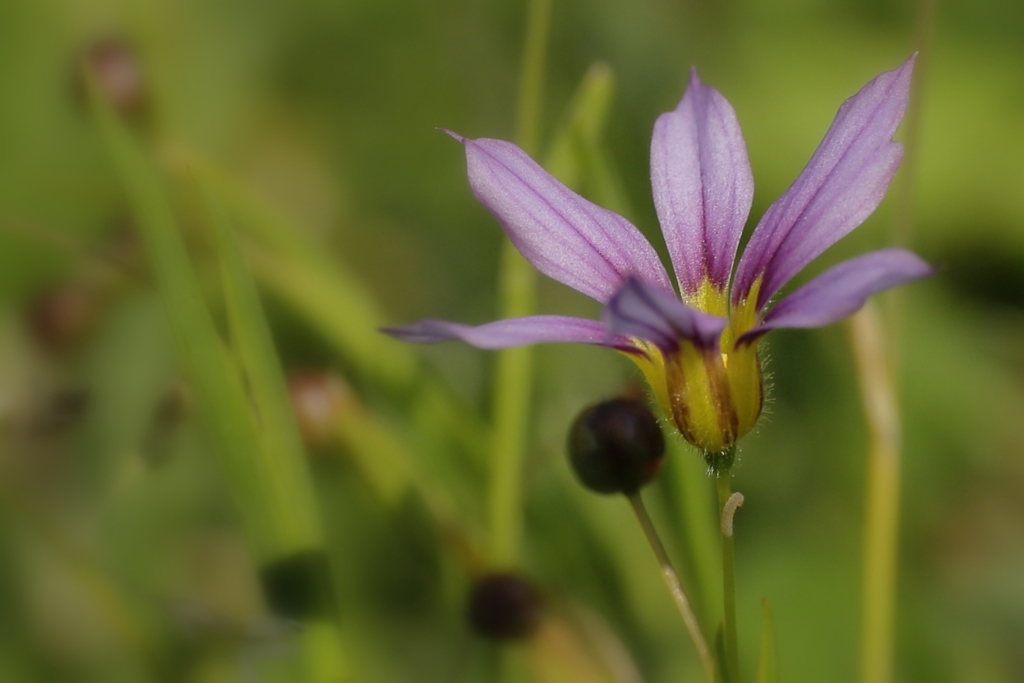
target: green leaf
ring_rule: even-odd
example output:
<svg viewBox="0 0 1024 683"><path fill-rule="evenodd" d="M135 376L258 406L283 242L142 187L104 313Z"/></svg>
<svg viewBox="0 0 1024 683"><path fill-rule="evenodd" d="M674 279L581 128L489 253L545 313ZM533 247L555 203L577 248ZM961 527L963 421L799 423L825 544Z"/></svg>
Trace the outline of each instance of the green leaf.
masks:
<svg viewBox="0 0 1024 683"><path fill-rule="evenodd" d="M340 263L328 258L322 249L303 237L303 230L277 211L254 198L221 172L200 158L188 158L188 165L224 206L239 228L253 236L263 248L250 253L256 273L310 320L349 361L352 367L371 381L399 394L406 394L416 382L418 366L413 348L381 333L378 328L389 322L364 284Z"/></svg>
<svg viewBox="0 0 1024 683"><path fill-rule="evenodd" d="M240 379L235 372L203 299L201 289L176 226L175 218L162 188L157 172L128 131L117 118L107 102L91 86L90 101L105 146L125 189L149 258L156 284L164 303L180 360L195 394L198 406L221 459L233 494L239 506L248 537L258 558L268 560L288 551L271 512L264 504L266 497L265 482L252 456L261 448L256 436L255 422Z"/></svg>
<svg viewBox="0 0 1024 683"><path fill-rule="evenodd" d="M240 509L247 536L262 568L319 546L319 530L313 508L312 488L302 472L305 465L284 424L291 407L281 408L273 377L274 357L255 293L226 233L218 236L223 255L229 312L257 408L264 406L259 423L243 382L221 340L205 302L156 170L104 100L90 82L90 102L107 150L128 194L165 307L182 364L195 393L196 400L223 463L229 485ZM301 657L309 681L321 682L345 680L345 667L335 623L315 617L303 624Z"/></svg>
<svg viewBox="0 0 1024 683"><path fill-rule="evenodd" d="M760 658L758 683L778 683L778 668L776 640L773 621L770 606L766 598L762 598L761 604L762 608L762 621Z"/></svg>
<svg viewBox="0 0 1024 683"><path fill-rule="evenodd" d="M716 683L732 683L729 679L728 658L726 653L725 640L725 626L723 621L717 628L714 645L714 652L716 667L715 673L716 679Z"/></svg>
<svg viewBox="0 0 1024 683"><path fill-rule="evenodd" d="M305 452L294 416L284 377L253 279L247 267L223 209L207 186L200 185L215 238L222 276L226 310L233 344L255 414L259 441L258 464L266 480L267 502L279 517L288 542L299 548L321 545L320 523Z"/></svg>
<svg viewBox="0 0 1024 683"><path fill-rule="evenodd" d="M195 154L186 159L188 167L219 200L238 228L254 239L255 245L246 251L256 277L315 327L346 361L347 367L369 386L379 387L397 402L408 406L412 414L430 416L417 424L433 442L444 441L447 445L439 451L450 455L460 449L480 461L484 456L489 439L487 428L478 415L465 406L419 365L414 346L394 340L377 329L389 321L365 287L343 264L326 256L324 250L305 238L302 228L254 197L216 168Z"/></svg>

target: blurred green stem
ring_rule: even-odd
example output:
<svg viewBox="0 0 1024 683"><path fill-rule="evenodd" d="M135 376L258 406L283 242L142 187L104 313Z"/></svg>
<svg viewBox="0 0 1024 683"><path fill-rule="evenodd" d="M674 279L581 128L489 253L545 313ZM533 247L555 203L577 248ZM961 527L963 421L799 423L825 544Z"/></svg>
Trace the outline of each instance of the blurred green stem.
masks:
<svg viewBox="0 0 1024 683"><path fill-rule="evenodd" d="M886 330L878 306L870 303L849 321L849 329L870 437L866 482L861 653L861 680L865 683L887 683L892 680L896 582L898 571L898 536L900 505L901 431L896 384L898 358L892 355L886 343ZM918 52L908 108L903 126L904 158L895 197L893 236L896 245L908 247L912 240L914 191L923 108L923 95L935 26L936 0L919 0L916 7L914 45ZM890 296L888 335L893 347L898 349L900 345L904 291L895 291Z"/></svg>
<svg viewBox="0 0 1024 683"><path fill-rule="evenodd" d="M501 351L498 356L493 407L494 413L494 430L489 502L489 522L492 563L501 566L512 566L518 561L522 521L522 467L528 423L528 411L532 386L532 348L523 347ZM551 5L550 0L532 0L529 5L517 118L517 141L525 151L535 155L539 129L546 50ZM502 318L530 315L535 307L536 275L533 268L507 240L502 249L499 277L499 292Z"/></svg>
<svg viewBox="0 0 1024 683"><path fill-rule="evenodd" d="M522 69L520 78L515 137L517 144L533 157L538 153L543 89L545 77L547 48L549 34L551 10L551 0L530 0L528 10Z"/></svg>
<svg viewBox="0 0 1024 683"><path fill-rule="evenodd" d="M663 544L660 539L639 493L635 493L628 498L643 531L654 553L666 584L674 600L696 649L702 665L711 683L715 681L715 669L714 660L699 626L696 616L679 581L678 577Z"/></svg>
<svg viewBox="0 0 1024 683"><path fill-rule="evenodd" d="M723 609L724 638L726 666L722 679L728 683L739 683L739 666L735 598L735 568L733 536L731 532L727 533L724 524L722 528L721 538L722 542ZM717 473L716 480L720 515L722 514L731 495L731 471L725 470Z"/></svg>
<svg viewBox="0 0 1024 683"><path fill-rule="evenodd" d="M867 473L861 667L861 680L865 683L887 683L892 678L892 644L899 516L900 458L900 430L899 414L885 342L882 321L877 307L870 303L850 320L850 331L870 440Z"/></svg>

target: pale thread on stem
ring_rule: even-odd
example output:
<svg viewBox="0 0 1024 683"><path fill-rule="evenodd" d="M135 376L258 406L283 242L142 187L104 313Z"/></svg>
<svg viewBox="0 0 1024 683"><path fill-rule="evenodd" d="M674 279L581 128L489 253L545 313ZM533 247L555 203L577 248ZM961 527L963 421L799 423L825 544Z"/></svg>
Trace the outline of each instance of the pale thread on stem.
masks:
<svg viewBox="0 0 1024 683"><path fill-rule="evenodd" d="M881 318L876 306L870 303L850 320L850 331L866 419L870 435L866 497L865 542L862 629L861 680L865 683L887 683L892 680L892 645L898 540L901 430L892 374L888 359Z"/></svg>
<svg viewBox="0 0 1024 683"><path fill-rule="evenodd" d="M702 665L710 681L715 681L715 666L713 658L688 599L679 581L678 577L642 500L638 492L627 496L659 564L663 578L683 619L684 623L695 646Z"/></svg>
<svg viewBox="0 0 1024 683"><path fill-rule="evenodd" d="M744 495L738 492L734 492L730 496L723 507L720 523L722 534L727 537L733 537L733 523L735 512L744 503Z"/></svg>

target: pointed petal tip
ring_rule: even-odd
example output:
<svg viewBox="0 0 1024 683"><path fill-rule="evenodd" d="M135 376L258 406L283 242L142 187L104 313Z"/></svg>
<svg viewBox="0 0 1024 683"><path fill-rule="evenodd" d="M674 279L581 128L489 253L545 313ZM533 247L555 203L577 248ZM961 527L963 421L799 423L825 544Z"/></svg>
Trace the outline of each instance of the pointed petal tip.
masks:
<svg viewBox="0 0 1024 683"><path fill-rule="evenodd" d="M379 327L378 331L398 340L413 343L431 344L452 339L451 335L434 324L440 321L425 319L402 326L391 326Z"/></svg>
<svg viewBox="0 0 1024 683"><path fill-rule="evenodd" d="M758 308L763 308L784 285L815 258L866 220L884 198L903 156L902 144L892 139L903 118L909 101L913 67L918 56L915 52L896 68L879 74L843 103L818 148L792 185L769 207L756 227L737 268L733 297L736 302L745 296L758 278L763 278L758 297Z"/></svg>
<svg viewBox="0 0 1024 683"><path fill-rule="evenodd" d="M467 138L447 128L438 126L436 129L447 134L448 135L459 142L464 144L467 142Z"/></svg>

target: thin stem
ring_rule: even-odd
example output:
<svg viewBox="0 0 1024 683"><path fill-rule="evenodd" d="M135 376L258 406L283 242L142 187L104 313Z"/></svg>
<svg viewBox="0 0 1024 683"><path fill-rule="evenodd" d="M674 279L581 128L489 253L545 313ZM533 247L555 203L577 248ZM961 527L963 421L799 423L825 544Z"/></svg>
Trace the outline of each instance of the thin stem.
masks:
<svg viewBox="0 0 1024 683"><path fill-rule="evenodd" d="M721 528L722 547L723 605L724 640L727 674L723 679L729 683L739 683L739 668L738 645L735 600L735 565L733 535L725 533L725 528ZM731 473L727 470L718 472L716 478L720 515L724 510L731 495Z"/></svg>
<svg viewBox="0 0 1024 683"><path fill-rule="evenodd" d="M634 511L659 564L663 577L687 628L709 680L715 681L715 667L714 660L699 626L698 622L671 562L643 502L639 493L635 493L627 497Z"/></svg>
<svg viewBox="0 0 1024 683"><path fill-rule="evenodd" d="M525 448L532 380L532 348L524 347L498 352L494 399L494 433L491 460L489 507L490 554L493 563L500 566L513 566L518 560L522 521L522 465ZM535 154L538 138L551 0L529 0L515 139L526 152ZM501 317L518 317L531 314L535 307L536 273L510 242L506 241L502 249L499 278L499 295L501 303Z"/></svg>
<svg viewBox="0 0 1024 683"><path fill-rule="evenodd" d="M870 436L866 484L861 651L861 680L865 683L887 683L892 680L896 582L898 570L898 533L900 506L901 451L901 429L896 386L898 359L886 347L882 319L877 307L870 305L851 319L849 328ZM893 222L893 236L896 244L907 247L912 240L913 220L913 188L916 180L923 112L923 94L929 66L937 0L917 0L914 42L918 53L909 106L903 126L905 151ZM898 290L890 295L889 337L894 349L900 347L904 293Z"/></svg>
<svg viewBox="0 0 1024 683"><path fill-rule="evenodd" d="M551 0L530 0L528 10L522 68L520 79L515 138L520 147L534 157L538 151L543 88L546 64L546 56L551 14Z"/></svg>
<svg viewBox="0 0 1024 683"><path fill-rule="evenodd" d="M866 493L865 542L862 629L861 680L865 683L886 683L892 679L892 645L895 588L897 573L897 549L899 518L901 428L897 404L880 315L876 306L870 304L850 320L850 331L870 438Z"/></svg>

